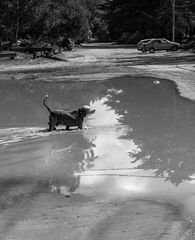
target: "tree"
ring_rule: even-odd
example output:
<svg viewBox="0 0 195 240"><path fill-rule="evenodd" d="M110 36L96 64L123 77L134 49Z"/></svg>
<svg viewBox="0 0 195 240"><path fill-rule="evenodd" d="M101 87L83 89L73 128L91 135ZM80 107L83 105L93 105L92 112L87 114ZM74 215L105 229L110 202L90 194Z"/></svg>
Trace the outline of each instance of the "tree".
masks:
<svg viewBox="0 0 195 240"><path fill-rule="evenodd" d="M0 14L1 12L0 24L3 24L6 28L7 33L11 36L11 38L16 40L20 37L25 37L27 34L36 39L47 38L53 38L55 39L61 36L67 36L71 37L75 39L86 39L90 31L90 23L89 23L91 15L89 8L88 10L89 1L79 0L45 0L41 1L35 0L6 0L0 3Z"/></svg>
<svg viewBox="0 0 195 240"><path fill-rule="evenodd" d="M136 42L142 38L159 37L165 37L171 40L172 26L172 1L156 0L108 0L104 6L104 10L106 11L106 19L111 39L116 40L120 40L123 35L127 36L128 40ZM192 15L188 8L192 5L184 5L183 1L177 0L176 11L176 38L180 39L184 36L186 31L192 24Z"/></svg>
<svg viewBox="0 0 195 240"><path fill-rule="evenodd" d="M25 29L29 27L29 23L31 22L33 14L34 8L39 0L5 0L1 5L1 17L0 21L6 28L7 34L17 41L18 38L20 33L21 33L26 30Z"/></svg>

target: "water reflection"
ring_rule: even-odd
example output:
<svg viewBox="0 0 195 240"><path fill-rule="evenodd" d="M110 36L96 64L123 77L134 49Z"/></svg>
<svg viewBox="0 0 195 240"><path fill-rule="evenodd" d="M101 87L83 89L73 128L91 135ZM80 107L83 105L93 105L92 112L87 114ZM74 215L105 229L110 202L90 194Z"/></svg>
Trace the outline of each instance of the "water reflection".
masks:
<svg viewBox="0 0 195 240"><path fill-rule="evenodd" d="M131 127L131 131L122 137L125 139L133 139L135 143L139 146L140 151L136 152L130 152L130 157L134 158L133 163L140 162L137 168L146 170L150 169L154 169L155 176L161 176L166 177L166 180L178 185L185 180L191 180L191 176L195 173L195 166L194 162L195 156L195 132L194 128L195 112L195 107L194 103L178 96L178 92L173 82L167 81L161 81L157 86L153 79L139 79L131 80L130 83L125 80L120 79L115 85L115 92L113 91L107 103L116 110L117 113L124 117L119 119L120 123L125 124ZM116 93L120 90L121 94Z"/></svg>
<svg viewBox="0 0 195 240"><path fill-rule="evenodd" d="M84 137L81 131L61 134L55 133L42 138L10 144L1 149L0 164L1 171L0 172L0 191L1 195L0 200L0 208L5 207L10 204L19 199L36 193L48 193L46 192L60 193L68 196L78 188L80 184L80 176L75 176L74 172L83 172L85 169L93 166L94 162L97 157L94 152L95 145L93 144L91 140Z"/></svg>
<svg viewBox="0 0 195 240"><path fill-rule="evenodd" d="M195 135L194 124L195 112L194 103L180 97L173 83L169 81L143 78L132 78L124 77L104 82L64 83L50 83L26 81L19 82L15 81L2 82L0 109L2 116L0 120L1 125L0 138L1 145L0 152L0 176L1 192L11 194L13 188L20 188L19 193L23 192L28 184L28 192L47 192L60 193L67 196L74 192L113 192L118 194L129 193L147 193L153 191L157 192L156 184L154 188L154 179L161 187L166 193L166 186L171 186L171 183L177 186L181 185L182 192L186 185L181 183L187 180L192 182L195 169L194 159L195 155L194 145ZM50 96L50 104L53 108L72 109L84 104L90 105L97 110L86 122L88 128L81 131L57 131L49 134L43 131L47 126L47 120L48 114L42 106L42 98L47 91ZM169 181L166 185L164 181Z"/></svg>

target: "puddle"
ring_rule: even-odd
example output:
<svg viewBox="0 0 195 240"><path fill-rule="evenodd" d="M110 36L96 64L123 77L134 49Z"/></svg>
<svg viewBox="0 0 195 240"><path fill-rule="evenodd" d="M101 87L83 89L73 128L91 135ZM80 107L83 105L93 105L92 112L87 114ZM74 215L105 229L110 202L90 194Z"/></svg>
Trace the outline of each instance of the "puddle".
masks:
<svg viewBox="0 0 195 240"><path fill-rule="evenodd" d="M172 201L184 203L185 209L195 216L194 206L195 192L195 104L188 100L180 97L174 83L166 80L160 80L149 78L140 78L122 77L104 82L83 82L53 83L26 81L11 81L1 82L0 97L1 97L0 106L1 115L0 122L0 184L2 196L10 192L12 198L13 187L19 190L14 193L19 195L23 192L28 195L33 193L42 192L59 193L68 196L74 193L78 193L95 196L103 199L127 197L134 197ZM95 113L85 120L86 128L82 130L67 131L63 129L50 133L46 132L48 117L48 113L41 103L46 92L49 96L48 103L51 109L76 109L83 105L89 105L96 109ZM32 187L26 189L27 185Z"/></svg>

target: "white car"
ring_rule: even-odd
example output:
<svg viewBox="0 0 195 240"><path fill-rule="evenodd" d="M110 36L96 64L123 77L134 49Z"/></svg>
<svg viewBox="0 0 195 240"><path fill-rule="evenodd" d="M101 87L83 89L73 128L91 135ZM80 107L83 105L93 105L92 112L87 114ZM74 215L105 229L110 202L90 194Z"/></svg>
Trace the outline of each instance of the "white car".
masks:
<svg viewBox="0 0 195 240"><path fill-rule="evenodd" d="M137 49L143 52L145 52L149 51L150 53L154 53L155 51L164 50L169 50L176 51L181 47L179 43L175 42L172 42L166 39L162 38L156 38L152 39L145 39L140 41L137 46Z"/></svg>

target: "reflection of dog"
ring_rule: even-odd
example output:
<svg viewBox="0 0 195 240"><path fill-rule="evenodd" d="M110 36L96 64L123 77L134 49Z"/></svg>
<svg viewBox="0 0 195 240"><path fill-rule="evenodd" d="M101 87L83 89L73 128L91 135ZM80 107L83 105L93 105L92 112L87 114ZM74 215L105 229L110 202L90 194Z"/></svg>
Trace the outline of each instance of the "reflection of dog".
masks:
<svg viewBox="0 0 195 240"><path fill-rule="evenodd" d="M78 126L79 129L82 129L83 125L83 121L86 116L95 112L95 110L91 110L91 108L90 107L86 105L81 108L77 109L79 110L69 111L59 110L53 111L47 106L46 101L48 97L48 95L46 95L43 100L43 104L47 109L50 113L49 118L49 131L55 130L56 129L55 127L59 125L64 125L66 126L66 130L69 130L69 127L74 126Z"/></svg>

